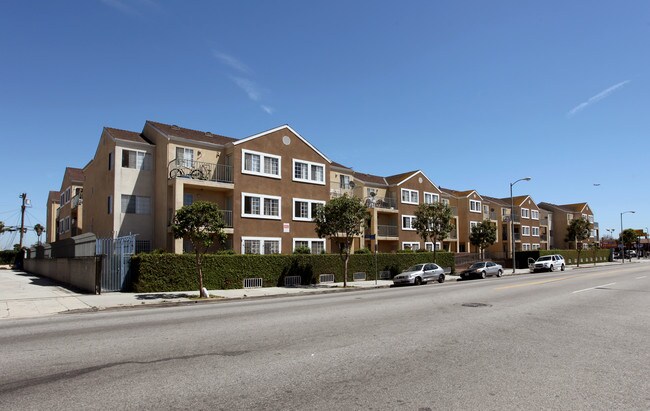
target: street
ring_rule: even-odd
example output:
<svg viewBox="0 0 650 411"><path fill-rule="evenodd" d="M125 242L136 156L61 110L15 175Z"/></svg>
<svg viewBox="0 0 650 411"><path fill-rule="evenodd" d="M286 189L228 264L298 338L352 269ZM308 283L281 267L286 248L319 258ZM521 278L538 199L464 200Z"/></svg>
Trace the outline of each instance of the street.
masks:
<svg viewBox="0 0 650 411"><path fill-rule="evenodd" d="M0 409L366 409L461 409L650 409L650 264L629 264L559 272L340 293L148 309L106 311L0 322Z"/></svg>

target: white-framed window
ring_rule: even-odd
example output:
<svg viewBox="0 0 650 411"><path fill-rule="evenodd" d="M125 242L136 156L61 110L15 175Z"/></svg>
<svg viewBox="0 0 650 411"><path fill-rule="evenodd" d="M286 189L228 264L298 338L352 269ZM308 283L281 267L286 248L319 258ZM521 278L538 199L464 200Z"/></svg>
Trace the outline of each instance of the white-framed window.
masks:
<svg viewBox="0 0 650 411"><path fill-rule="evenodd" d="M402 242L402 249L405 250L411 250L415 251L420 249L420 245L419 242Z"/></svg>
<svg viewBox="0 0 650 411"><path fill-rule="evenodd" d="M531 219L535 220L539 220L539 212L540 211L531 209L530 211L530 215Z"/></svg>
<svg viewBox="0 0 650 411"><path fill-rule="evenodd" d="M439 195L434 193L426 192L423 193L424 199L424 203L427 204L431 204L435 203L439 201Z"/></svg>
<svg viewBox="0 0 650 411"><path fill-rule="evenodd" d="M293 198L293 220L300 221L313 221L316 215L316 210L320 207L326 205L324 201L305 199L297 198Z"/></svg>
<svg viewBox="0 0 650 411"><path fill-rule="evenodd" d="M593 229L592 231L591 229L591 233L590 237L596 237L597 233L597 230Z"/></svg>
<svg viewBox="0 0 650 411"><path fill-rule="evenodd" d="M441 200L442 204L449 206L449 199L444 198Z"/></svg>
<svg viewBox="0 0 650 411"><path fill-rule="evenodd" d="M181 165L185 167L193 168L194 158L194 150L190 148L180 147L176 147L176 164Z"/></svg>
<svg viewBox="0 0 650 411"><path fill-rule="evenodd" d="M140 170L151 170L151 155L143 151L124 149L122 151L122 167Z"/></svg>
<svg viewBox="0 0 650 411"><path fill-rule="evenodd" d="M70 216L66 217L62 220L60 222L60 233L64 233L70 231Z"/></svg>
<svg viewBox="0 0 650 411"><path fill-rule="evenodd" d="M425 249L428 251L433 251L433 246L434 244L431 242L425 242ZM436 242L435 245L435 249L438 250L442 249L441 248L441 246L440 242Z"/></svg>
<svg viewBox="0 0 650 411"><path fill-rule="evenodd" d="M412 215L402 215L402 229L405 230L416 230L413 226L414 223L416 219L416 217Z"/></svg>
<svg viewBox="0 0 650 411"><path fill-rule="evenodd" d="M534 226L530 228L532 229L531 230L532 236L539 237L540 233L539 227Z"/></svg>
<svg viewBox="0 0 650 411"><path fill-rule="evenodd" d="M522 250L525 251L530 251L531 249L531 244L527 243L523 243L522 246Z"/></svg>
<svg viewBox="0 0 650 411"><path fill-rule="evenodd" d="M317 163L303 160L293 159L293 180L296 181L325 185L325 165L321 163Z"/></svg>
<svg viewBox="0 0 650 411"><path fill-rule="evenodd" d="M473 200L469 200L470 208L470 212L482 213L481 212L481 201Z"/></svg>
<svg viewBox="0 0 650 411"><path fill-rule="evenodd" d="M522 236L530 236L530 226L523 226L521 227L522 231Z"/></svg>
<svg viewBox="0 0 650 411"><path fill-rule="evenodd" d="M61 206L70 202L71 196L71 187L69 187L61 193L60 198L60 204Z"/></svg>
<svg viewBox="0 0 650 411"><path fill-rule="evenodd" d="M151 210L151 198L147 196L121 195L121 212L127 214L150 214Z"/></svg>
<svg viewBox="0 0 650 411"><path fill-rule="evenodd" d="M281 197L275 196L257 194L247 193L242 193L242 211L241 216L245 217L273 219L281 219Z"/></svg>
<svg viewBox="0 0 650 411"><path fill-rule="evenodd" d="M307 247L311 250L311 254L321 254L325 252L325 239L299 238L293 238L293 250L299 247Z"/></svg>
<svg viewBox="0 0 650 411"><path fill-rule="evenodd" d="M570 223L573 219L573 215L572 213L568 213L567 216L567 223Z"/></svg>
<svg viewBox="0 0 650 411"><path fill-rule="evenodd" d="M534 244L531 244L531 249L534 250L539 250L540 248L540 244L536 243L532 243Z"/></svg>
<svg viewBox="0 0 650 411"><path fill-rule="evenodd" d="M402 203L411 204L415 204L415 205L419 204L419 191L416 190L404 189L405 188L401 189L401 201Z"/></svg>
<svg viewBox="0 0 650 411"><path fill-rule="evenodd" d="M589 223L592 223L593 225L594 221L594 216L592 215L588 215L587 221L588 219Z"/></svg>
<svg viewBox="0 0 650 411"><path fill-rule="evenodd" d="M281 157L271 154L242 149L242 173L274 178L281 178Z"/></svg>
<svg viewBox="0 0 650 411"><path fill-rule="evenodd" d="M265 237L242 237L241 244L241 254L279 254L281 250L281 238Z"/></svg>
<svg viewBox="0 0 650 411"><path fill-rule="evenodd" d="M526 208L521 208L521 218L526 218L526 219L530 218L530 210Z"/></svg>

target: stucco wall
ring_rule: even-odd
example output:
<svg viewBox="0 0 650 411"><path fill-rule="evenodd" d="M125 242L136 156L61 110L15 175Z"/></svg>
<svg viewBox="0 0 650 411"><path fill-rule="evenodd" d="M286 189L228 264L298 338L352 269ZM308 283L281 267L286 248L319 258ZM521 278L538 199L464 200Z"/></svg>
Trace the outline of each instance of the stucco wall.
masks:
<svg viewBox="0 0 650 411"><path fill-rule="evenodd" d="M79 258L39 259L24 259L24 270L30 273L49 278L59 282L67 284L92 294L99 294L101 289L101 270L100 257L83 257Z"/></svg>

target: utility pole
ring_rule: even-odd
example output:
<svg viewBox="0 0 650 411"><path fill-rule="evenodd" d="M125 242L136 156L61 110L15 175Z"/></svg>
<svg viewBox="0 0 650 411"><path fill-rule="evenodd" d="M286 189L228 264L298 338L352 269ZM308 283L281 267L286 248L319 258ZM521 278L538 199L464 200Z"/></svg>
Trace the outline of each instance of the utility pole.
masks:
<svg viewBox="0 0 650 411"><path fill-rule="evenodd" d="M19 196L22 200L21 213L21 219L20 236L20 240L19 245L21 250L23 246L23 240L25 229L24 224L24 220L26 205L27 193L23 193Z"/></svg>

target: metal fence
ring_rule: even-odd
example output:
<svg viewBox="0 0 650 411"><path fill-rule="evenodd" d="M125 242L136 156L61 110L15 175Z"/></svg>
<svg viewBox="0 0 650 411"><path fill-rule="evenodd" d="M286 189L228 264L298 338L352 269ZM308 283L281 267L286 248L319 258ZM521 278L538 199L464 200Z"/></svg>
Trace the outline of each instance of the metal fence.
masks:
<svg viewBox="0 0 650 411"><path fill-rule="evenodd" d="M102 262L102 269L101 288L102 292L107 291L122 291L128 283L128 278L131 256L135 253L136 245L135 235L124 236L126 237L97 239L95 251L96 255L103 255Z"/></svg>
<svg viewBox="0 0 650 411"><path fill-rule="evenodd" d="M301 276L288 276L284 278L284 285L285 287L296 286L300 286L301 284Z"/></svg>
<svg viewBox="0 0 650 411"><path fill-rule="evenodd" d="M261 278L245 278L243 281L243 288L247 289L248 288L259 288L263 287L263 279Z"/></svg>

